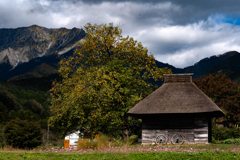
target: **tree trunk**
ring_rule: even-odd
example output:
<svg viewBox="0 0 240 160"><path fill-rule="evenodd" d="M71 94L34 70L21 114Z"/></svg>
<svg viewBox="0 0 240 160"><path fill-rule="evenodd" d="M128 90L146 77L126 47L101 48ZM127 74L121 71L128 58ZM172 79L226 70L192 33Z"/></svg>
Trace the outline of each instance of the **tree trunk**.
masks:
<svg viewBox="0 0 240 160"><path fill-rule="evenodd" d="M125 129L124 127L123 134L124 141L129 141L129 131L127 127Z"/></svg>
<svg viewBox="0 0 240 160"><path fill-rule="evenodd" d="M125 113L124 118L124 124L122 128L123 136L124 141L129 141L129 124L128 117Z"/></svg>

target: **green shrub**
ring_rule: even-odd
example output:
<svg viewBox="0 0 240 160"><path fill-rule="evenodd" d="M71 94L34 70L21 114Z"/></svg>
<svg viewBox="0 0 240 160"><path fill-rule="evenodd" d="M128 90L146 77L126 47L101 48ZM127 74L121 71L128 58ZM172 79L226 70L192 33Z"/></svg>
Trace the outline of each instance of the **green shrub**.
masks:
<svg viewBox="0 0 240 160"><path fill-rule="evenodd" d="M130 144L138 143L138 135L134 135L130 136L129 140Z"/></svg>
<svg viewBox="0 0 240 160"><path fill-rule="evenodd" d="M222 142L225 144L240 144L240 139L239 138L237 139L227 139Z"/></svg>
<svg viewBox="0 0 240 160"><path fill-rule="evenodd" d="M33 148L41 144L42 142L42 134L41 129L38 123L29 121L27 120L14 119L6 123L4 129L4 133L6 140L7 144L11 145L14 148Z"/></svg>
<svg viewBox="0 0 240 160"><path fill-rule="evenodd" d="M234 139L234 144L240 144L240 138L236 138L238 139Z"/></svg>
<svg viewBox="0 0 240 160"><path fill-rule="evenodd" d="M212 129L212 133L213 139L218 140L224 140L229 139L240 138L240 128L236 127L227 128L225 127L218 127L214 125L213 125Z"/></svg>
<svg viewBox="0 0 240 160"><path fill-rule="evenodd" d="M222 142L225 144L232 144L233 143L233 139L227 139Z"/></svg>

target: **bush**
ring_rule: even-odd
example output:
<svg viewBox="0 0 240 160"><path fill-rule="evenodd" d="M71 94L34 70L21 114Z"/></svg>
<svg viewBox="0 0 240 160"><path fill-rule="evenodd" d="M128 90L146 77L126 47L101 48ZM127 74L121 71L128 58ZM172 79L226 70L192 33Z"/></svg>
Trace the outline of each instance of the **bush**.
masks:
<svg viewBox="0 0 240 160"><path fill-rule="evenodd" d="M130 141L129 139L130 144L138 143L138 135L132 135L131 137L130 135Z"/></svg>
<svg viewBox="0 0 240 160"><path fill-rule="evenodd" d="M7 144L11 145L14 148L32 148L36 147L42 143L41 138L42 140L42 134L41 129L38 123L29 121L27 120L13 119L6 124L4 128L4 133L6 140Z"/></svg>
<svg viewBox="0 0 240 160"><path fill-rule="evenodd" d="M224 140L229 139L240 138L240 128L236 127L227 128L225 127L218 127L214 125L213 124L212 130L212 134L213 140Z"/></svg>
<svg viewBox="0 0 240 160"><path fill-rule="evenodd" d="M240 144L240 139L239 138L237 139L227 139L222 142L225 144Z"/></svg>
<svg viewBox="0 0 240 160"><path fill-rule="evenodd" d="M232 144L233 143L233 139L227 139L222 142L225 144Z"/></svg>

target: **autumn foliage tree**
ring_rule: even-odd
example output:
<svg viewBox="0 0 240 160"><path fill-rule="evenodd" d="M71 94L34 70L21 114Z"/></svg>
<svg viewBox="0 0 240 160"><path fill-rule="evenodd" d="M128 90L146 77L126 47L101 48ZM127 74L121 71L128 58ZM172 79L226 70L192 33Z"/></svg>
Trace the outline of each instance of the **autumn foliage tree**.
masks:
<svg viewBox="0 0 240 160"><path fill-rule="evenodd" d="M225 112L226 116L226 117L230 122L235 123L239 121L240 115L240 85L234 82L229 78L222 74L212 75L211 74L193 81L195 82L194 83L207 95Z"/></svg>
<svg viewBox="0 0 240 160"><path fill-rule="evenodd" d="M62 81L54 83L51 92L52 103L51 110L52 115L49 120L49 124L60 127L63 135L68 131L74 129L78 129L89 132L92 135L97 132L102 132L106 134L114 134L115 131L121 129L124 139L128 139L129 124L130 118L126 113L138 102L145 96L148 95L152 87L148 82L149 79L160 80L164 73L170 73L170 70L165 68L161 69L156 66L153 55L149 54L147 49L142 46L142 44L129 37L123 38L121 34L121 30L118 26L114 27L113 24L91 25L90 23L85 26L87 34L85 41L81 42L78 49L75 51L74 56L64 59L60 63L59 73L62 77Z"/></svg>

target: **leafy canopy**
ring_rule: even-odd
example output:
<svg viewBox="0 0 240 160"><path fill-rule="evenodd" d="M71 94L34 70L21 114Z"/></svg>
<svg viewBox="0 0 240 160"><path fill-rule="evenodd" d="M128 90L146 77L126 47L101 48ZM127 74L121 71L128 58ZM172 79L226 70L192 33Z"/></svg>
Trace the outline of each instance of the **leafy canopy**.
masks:
<svg viewBox="0 0 240 160"><path fill-rule="evenodd" d="M194 81L195 84L207 95L223 110L227 117L228 121L235 122L239 121L240 113L240 85L234 82L229 78L228 78L224 75L220 74L212 75L211 74L201 78L200 78Z"/></svg>
<svg viewBox="0 0 240 160"><path fill-rule="evenodd" d="M98 25L91 25L89 22L85 27L87 34L85 41L80 42L79 47L75 52L74 56L61 60L59 71L62 77L62 81L54 83L51 92L52 103L51 110L52 115L49 120L49 123L60 128L63 135L68 131L75 129L81 129L91 134L98 131L113 135L120 129L127 137L129 126L129 118L126 113L138 102L152 91L152 85L147 82L151 79L158 80L162 79L163 73L170 73L170 70L165 68L161 69L156 66L153 55L149 55L147 49L142 46L142 44L130 37L123 38L121 34L122 30L118 26L114 27L112 23L108 25L104 24Z"/></svg>

